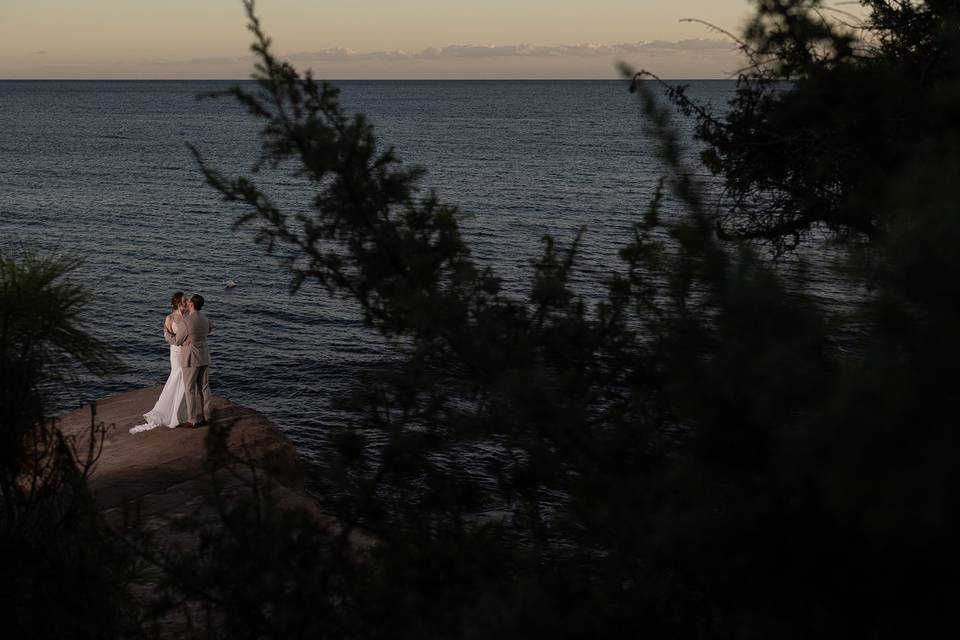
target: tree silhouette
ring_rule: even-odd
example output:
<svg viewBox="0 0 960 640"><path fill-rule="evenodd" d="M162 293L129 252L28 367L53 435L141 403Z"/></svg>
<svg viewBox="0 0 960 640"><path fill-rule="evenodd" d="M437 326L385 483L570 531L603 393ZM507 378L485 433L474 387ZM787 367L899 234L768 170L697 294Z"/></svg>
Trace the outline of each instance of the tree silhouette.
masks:
<svg viewBox="0 0 960 640"><path fill-rule="evenodd" d="M263 122L261 166L286 167L303 179L310 213L284 214L250 177L226 178L195 152L209 184L244 209L237 225L255 225L258 240L291 271L294 289L309 278L355 303L367 324L393 340L399 360L363 378L341 406L355 417L336 439L338 457L326 465L348 498L331 504L349 527L362 524L378 538L377 546L360 562L338 566L335 595L305 587L293 600L336 600L327 628L347 636L583 637L623 630L669 636L804 637L894 636L934 627L949 611L941 592L920 576L942 564L955 513L950 468L957 455L948 434L949 394L939 373L956 369L955 339L942 333L957 318L937 294L952 291L954 230L935 184L950 184L956 141L949 137L925 152L930 137L900 137L897 163L873 151L875 127L845 129L843 175L815 163L834 126L818 128L816 151L793 146L772 168L795 180L780 194L755 175L744 178L770 212L793 224L738 235L778 239L819 220L871 234L873 228L892 229L871 255L877 290L861 311L868 329L854 359L833 350L825 313L744 246L721 241L743 202L716 213L694 171L682 165L679 140L650 83L626 69L668 174L621 253L624 270L611 274L608 299L592 308L569 285L579 239L564 247L547 237L525 298L506 295L493 271L476 268L458 226L458 211L417 189L422 170L401 165L392 147L380 152L369 121L342 112L335 88L276 59L248 1L257 64L257 90L228 90ZM843 80L867 65L855 39L816 17L817 2L761 2L746 41L760 44L763 58L734 105L734 118L765 120L773 108L825 123L853 120L863 106L847 99ZM491 471L500 479L496 492L476 484L461 461L466 451L493 443L504 453ZM689 213L658 242L660 201L667 192ZM891 27L878 39L885 48L907 47L914 36ZM889 105L901 104L900 84L871 86ZM370 427L384 431L387 444L372 448L361 435ZM476 517L489 505L507 506L505 521ZM792 92L775 89L773 78L799 78ZM256 629L271 636L271 619L260 615ZM815 185L843 186L836 198ZM922 170L890 171L920 162ZM681 91L672 98L692 110Z"/></svg>
<svg viewBox="0 0 960 640"><path fill-rule="evenodd" d="M701 157L706 167L724 180L724 189L716 205L718 230L727 237L761 240L778 253L792 249L811 231L830 230L835 238L870 242L885 232L880 219L884 201L861 202L882 191L887 176L905 167L920 142L933 143L944 135L956 135L956 122L948 96L960 75L960 10L954 1L861 0L870 13L865 20L825 6L821 0L756 0L757 12L737 42L750 63L738 75L736 94L723 117L691 99L682 86L668 88L672 101L696 121L696 136L706 145Z"/></svg>

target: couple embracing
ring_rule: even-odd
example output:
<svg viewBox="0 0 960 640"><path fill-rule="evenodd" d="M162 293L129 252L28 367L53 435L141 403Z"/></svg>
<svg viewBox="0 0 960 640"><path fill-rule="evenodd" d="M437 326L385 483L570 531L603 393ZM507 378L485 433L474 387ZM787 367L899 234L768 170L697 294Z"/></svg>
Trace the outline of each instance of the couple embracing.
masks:
<svg viewBox="0 0 960 640"><path fill-rule="evenodd" d="M197 428L206 424L210 416L211 404L211 394L209 382L210 357L207 339L212 330L212 325L202 310L205 301L201 295L186 296L181 292L175 292L171 299L172 312L164 320L164 338L170 346L170 373L158 400L152 410L144 415L146 423L130 428L130 434L145 431L159 426Z"/></svg>

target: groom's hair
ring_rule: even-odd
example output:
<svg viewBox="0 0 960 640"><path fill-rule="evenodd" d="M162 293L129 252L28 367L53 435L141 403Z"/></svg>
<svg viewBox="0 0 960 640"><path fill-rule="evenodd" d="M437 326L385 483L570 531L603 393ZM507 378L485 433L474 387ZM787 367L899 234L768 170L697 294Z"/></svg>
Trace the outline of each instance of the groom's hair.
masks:
<svg viewBox="0 0 960 640"><path fill-rule="evenodd" d="M198 294L194 294L190 299L195 309L198 310L202 309L204 302L204 298Z"/></svg>

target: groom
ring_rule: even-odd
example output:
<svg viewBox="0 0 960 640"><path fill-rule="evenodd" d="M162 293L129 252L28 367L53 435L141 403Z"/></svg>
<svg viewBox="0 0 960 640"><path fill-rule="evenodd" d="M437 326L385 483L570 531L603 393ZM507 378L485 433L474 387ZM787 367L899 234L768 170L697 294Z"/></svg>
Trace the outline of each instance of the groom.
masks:
<svg viewBox="0 0 960 640"><path fill-rule="evenodd" d="M183 427L192 428L206 425L211 413L211 394L208 373L210 362L210 357L207 341L211 326L205 314L201 312L205 299L197 293L186 300L189 313L183 315L183 326L178 333L171 338L172 343L183 347L180 352L180 361L185 389L188 420Z"/></svg>

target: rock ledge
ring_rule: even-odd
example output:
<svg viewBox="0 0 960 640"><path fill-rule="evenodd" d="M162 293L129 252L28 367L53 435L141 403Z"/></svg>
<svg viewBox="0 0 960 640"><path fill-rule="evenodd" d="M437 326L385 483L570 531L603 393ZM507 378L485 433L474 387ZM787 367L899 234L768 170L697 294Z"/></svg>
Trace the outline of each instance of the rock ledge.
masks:
<svg viewBox="0 0 960 640"><path fill-rule="evenodd" d="M206 428L193 429L160 427L136 434L129 434L130 427L143 422L143 414L152 409L162 389L160 385L112 396L96 402L96 421L105 423L108 429L101 454L89 478L89 484L98 507L108 518L120 511L125 502L139 501L142 516L156 526L191 512L200 502L210 482L204 470ZM233 424L228 445L231 451L252 461L254 465L277 483L276 494L284 504L302 506L322 518L316 503L305 491L298 467L296 451L278 427L257 412L214 396L213 407L219 420L229 421ZM61 428L66 435L76 437L78 445L84 446L88 439L91 416L91 405L85 405L59 419Z"/></svg>

